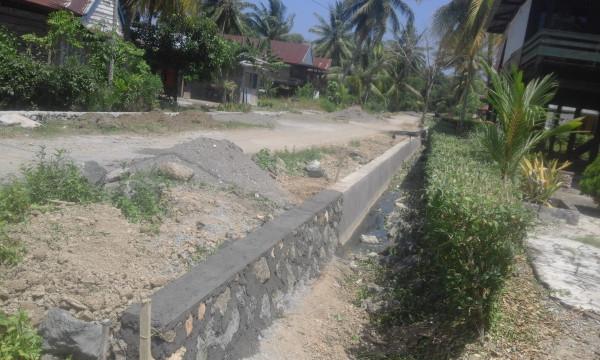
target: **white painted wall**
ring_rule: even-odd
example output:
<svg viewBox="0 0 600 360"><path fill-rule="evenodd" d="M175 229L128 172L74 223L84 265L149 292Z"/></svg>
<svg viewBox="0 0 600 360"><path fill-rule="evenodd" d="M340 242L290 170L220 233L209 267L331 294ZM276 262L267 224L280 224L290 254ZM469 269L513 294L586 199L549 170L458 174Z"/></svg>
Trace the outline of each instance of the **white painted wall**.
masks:
<svg viewBox="0 0 600 360"><path fill-rule="evenodd" d="M503 64L517 51L523 46L532 0L527 0L525 4L522 5L510 24L509 24L505 33L506 42L506 46L503 59L502 58L501 64Z"/></svg>
<svg viewBox="0 0 600 360"><path fill-rule="evenodd" d="M100 0L100 3L93 10L89 9L87 10L92 12L84 22L84 27L91 27L98 24L104 27L104 31L112 31L113 21L113 7L116 0ZM118 12L116 16L117 21L115 25L117 28L116 30L118 34L122 35L122 24ZM90 6L96 1L90 1Z"/></svg>

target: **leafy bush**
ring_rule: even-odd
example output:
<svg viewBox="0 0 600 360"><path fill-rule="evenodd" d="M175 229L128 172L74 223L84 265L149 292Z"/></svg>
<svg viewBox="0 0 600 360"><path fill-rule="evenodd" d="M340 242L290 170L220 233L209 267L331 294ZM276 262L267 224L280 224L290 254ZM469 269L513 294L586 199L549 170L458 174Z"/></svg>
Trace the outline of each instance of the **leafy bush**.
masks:
<svg viewBox="0 0 600 360"><path fill-rule="evenodd" d="M312 99L314 95L314 91L315 91L314 87L311 83L307 83L302 87L298 88L295 94L296 97L301 98L308 99Z"/></svg>
<svg viewBox="0 0 600 360"><path fill-rule="evenodd" d="M337 106L341 105L342 101L342 90L339 85L336 81L329 81L327 85L326 93L327 97L327 101L328 100L336 106Z"/></svg>
<svg viewBox="0 0 600 360"><path fill-rule="evenodd" d="M597 156L595 160L589 165L588 165L583 174L582 179L580 183L580 188L582 192L588 194L593 197L596 202L600 202L600 156Z"/></svg>
<svg viewBox="0 0 600 360"><path fill-rule="evenodd" d="M533 162L524 157L520 165L523 176L523 180L521 186L525 200L533 202L543 203L548 206L552 207L548 201L552 194L558 190L562 184L560 170L562 170L570 165L568 161L559 166L556 159L549 162L549 164L545 164L543 159L540 155L533 157Z"/></svg>
<svg viewBox="0 0 600 360"><path fill-rule="evenodd" d="M319 104L324 111L329 112L334 112L338 110L338 107L333 103L327 99L322 98L320 99L319 100Z"/></svg>
<svg viewBox="0 0 600 360"><path fill-rule="evenodd" d="M275 158L271 156L270 150L267 148L263 148L257 153L252 156L252 160L262 169L264 170L276 164L276 162Z"/></svg>
<svg viewBox="0 0 600 360"><path fill-rule="evenodd" d="M9 181L4 184L0 185L0 222L17 222L22 221L29 210L31 202L29 191L27 187L23 181L12 177Z"/></svg>
<svg viewBox="0 0 600 360"><path fill-rule="evenodd" d="M22 248L17 240L9 238L4 229L5 223L0 220L0 265L4 265L11 266L17 264L21 258Z"/></svg>
<svg viewBox="0 0 600 360"><path fill-rule="evenodd" d="M449 314L464 321L472 321L475 327L481 334L492 324L496 314L494 310L504 283L511 271L515 255L521 248L531 216L521 202L517 185L513 182L502 182L498 169L478 159L470 141L440 132L440 127L444 125L440 122L432 132L430 143L430 153L426 168L428 183L426 191L429 200L427 212L427 251L433 255L433 269L439 282L433 285L445 290L443 303Z"/></svg>
<svg viewBox="0 0 600 360"><path fill-rule="evenodd" d="M49 200L57 200L86 203L98 200L100 196L100 191L88 182L80 173L78 168L71 160L66 157L66 151L61 149L57 150L54 156L48 157L43 146L37 155L37 160L35 164L28 166L23 166L21 170L24 176L24 185L27 189L31 203L38 204L45 204Z"/></svg>
<svg viewBox="0 0 600 360"><path fill-rule="evenodd" d="M9 316L0 311L0 358L8 360L14 359L17 360L38 359L41 354L41 337L35 331L29 323L28 315L22 311L15 315Z"/></svg>
<svg viewBox="0 0 600 360"><path fill-rule="evenodd" d="M163 186L158 182L164 182L164 177L159 180L152 178L152 174L141 173L131 177L127 177L120 182L118 188L113 191L110 195L111 202L115 207L120 209L125 217L132 222L138 222L142 220L150 221L153 216L165 213L163 202Z"/></svg>
<svg viewBox="0 0 600 360"><path fill-rule="evenodd" d="M66 12L57 12L50 15L48 23L50 30L43 38L29 33L23 36L33 50L33 55L38 49L47 54L48 62L38 61L36 57L18 53L19 40L4 29L0 28L0 76L0 108L5 109L84 110L101 111L119 110L130 111L149 111L156 107L158 97L163 91L162 84L158 76L152 74L150 67L143 59L144 51L129 43L115 37L109 38L102 31L92 33L81 26L81 20ZM80 56L67 54L63 65L51 65L52 55L58 41L65 41L73 48L86 48L86 63L81 62ZM108 65L112 56L115 61L114 87L108 87Z"/></svg>

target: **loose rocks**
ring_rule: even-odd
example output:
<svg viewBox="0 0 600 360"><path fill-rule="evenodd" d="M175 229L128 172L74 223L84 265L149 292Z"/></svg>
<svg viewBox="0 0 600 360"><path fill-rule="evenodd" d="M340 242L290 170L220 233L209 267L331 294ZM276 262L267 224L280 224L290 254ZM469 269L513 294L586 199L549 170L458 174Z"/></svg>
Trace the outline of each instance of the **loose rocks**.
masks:
<svg viewBox="0 0 600 360"><path fill-rule="evenodd" d="M89 360L96 360L98 357L100 346L102 331L101 327L74 318L68 311L57 308L52 308L48 312L41 324L39 328L40 333L43 339L42 348L45 351L55 355L73 355L74 359Z"/></svg>

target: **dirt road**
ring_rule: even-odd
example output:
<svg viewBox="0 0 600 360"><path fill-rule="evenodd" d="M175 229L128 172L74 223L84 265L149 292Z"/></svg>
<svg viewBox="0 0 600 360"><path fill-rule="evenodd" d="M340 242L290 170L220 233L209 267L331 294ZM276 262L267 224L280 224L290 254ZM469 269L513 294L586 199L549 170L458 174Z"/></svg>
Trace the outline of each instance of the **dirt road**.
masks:
<svg viewBox="0 0 600 360"><path fill-rule="evenodd" d="M343 116L333 117L326 114L307 113L301 114L279 113L214 113L213 117L219 121L236 121L266 126L248 129L217 131L196 131L164 136L140 136L124 135L80 136L64 138L40 139L0 139L0 148L3 152L0 162L0 178L12 173L17 173L21 164L32 161L42 145L48 153L53 153L55 149L65 149L75 161L82 162L94 160L109 170L120 168L122 162L154 155L169 147L201 137L205 137L219 140L226 139L238 145L248 154L257 152L264 147L272 150L297 149L318 145L330 145L345 144L354 139L366 138L373 135L398 131L417 131L418 120L416 116L402 114L383 119L370 116Z"/></svg>

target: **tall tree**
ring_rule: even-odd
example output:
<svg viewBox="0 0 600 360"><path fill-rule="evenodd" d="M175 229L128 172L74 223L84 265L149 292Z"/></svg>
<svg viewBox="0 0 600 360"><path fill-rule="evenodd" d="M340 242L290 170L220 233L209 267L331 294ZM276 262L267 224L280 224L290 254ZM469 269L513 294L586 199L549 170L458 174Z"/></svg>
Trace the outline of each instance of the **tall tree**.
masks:
<svg viewBox="0 0 600 360"><path fill-rule="evenodd" d="M423 126L429 106L431 92L432 88L440 73L452 63L453 58L439 48L435 48L427 32L425 31L419 35L409 31L405 31L402 35L396 35L397 42L393 43L392 50L408 67L424 81L424 87L422 91L419 95L423 101L423 108L420 126ZM410 90L415 94L415 89Z"/></svg>
<svg viewBox="0 0 600 360"><path fill-rule="evenodd" d="M462 129L462 125L466 116L467 103L469 90L475 71L476 59L482 48L487 35L484 25L491 13L494 0L451 0L448 4L444 5L436 10L434 14L434 27L442 38L442 46L448 51L453 53L460 63L458 68L463 70L465 80L461 96L462 108L460 116L459 129Z"/></svg>
<svg viewBox="0 0 600 360"><path fill-rule="evenodd" d="M412 26L414 19L414 15L410 7L404 2L400 0L345 0L344 4L346 8L347 15L350 16L351 26L355 28L358 38L358 42L361 46L364 41L368 39L375 43L380 43L388 29L388 25L391 25L391 30L395 32L400 31L401 25L396 10L407 17L407 25Z"/></svg>
<svg viewBox="0 0 600 360"><path fill-rule="evenodd" d="M284 41L291 40L299 40L299 35L290 33L293 25L295 14L287 16L287 7L283 4L281 0L268 0L268 6L266 6L261 2L258 8L254 11L248 14L250 27L258 36L267 38L270 40L280 40Z"/></svg>
<svg viewBox="0 0 600 360"><path fill-rule="evenodd" d="M338 0L334 4L329 6L329 16L328 21L317 13L314 13L320 24L314 27L309 29L309 31L320 36L314 43L316 52L319 56L331 58L333 66L342 66L345 60L351 57L353 45L351 39L352 35L349 33L350 25L349 20L344 11L343 1Z"/></svg>
<svg viewBox="0 0 600 360"><path fill-rule="evenodd" d="M204 0L203 5L203 9L206 13L217 25L221 34L225 34L242 35L247 33L248 23L248 17L243 11L247 9L257 10L257 7L253 4L249 2L238 0Z"/></svg>
<svg viewBox="0 0 600 360"><path fill-rule="evenodd" d="M407 17L407 26L412 27L414 20L414 15L411 9L406 3L401 0L345 0L344 3L346 15L350 17L350 25L355 28L358 47L360 47L367 41L374 44L380 43L388 28L388 23L394 32L400 31L400 22L396 10L403 14ZM357 59L358 50L351 60L350 65L354 64ZM344 77L349 74L351 66L348 66L345 72Z"/></svg>
<svg viewBox="0 0 600 360"><path fill-rule="evenodd" d="M199 0L124 0L123 4L126 9L126 14L128 17L125 22L131 25L131 21L134 17L139 16L145 17L145 18L149 27L157 14L164 14L166 15L177 14L183 17L197 15L199 8Z"/></svg>

